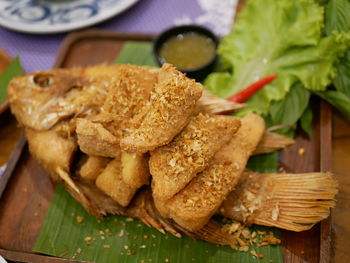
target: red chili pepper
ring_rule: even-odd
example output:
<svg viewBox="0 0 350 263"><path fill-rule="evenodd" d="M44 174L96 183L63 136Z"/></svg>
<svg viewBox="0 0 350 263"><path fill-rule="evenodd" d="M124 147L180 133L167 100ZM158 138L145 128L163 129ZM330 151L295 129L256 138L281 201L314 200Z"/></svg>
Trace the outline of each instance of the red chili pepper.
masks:
<svg viewBox="0 0 350 263"><path fill-rule="evenodd" d="M244 102L257 92L267 84L273 81L278 75L277 73L263 78L251 84L246 88L242 90L236 94L232 96L227 99L228 101L240 103Z"/></svg>

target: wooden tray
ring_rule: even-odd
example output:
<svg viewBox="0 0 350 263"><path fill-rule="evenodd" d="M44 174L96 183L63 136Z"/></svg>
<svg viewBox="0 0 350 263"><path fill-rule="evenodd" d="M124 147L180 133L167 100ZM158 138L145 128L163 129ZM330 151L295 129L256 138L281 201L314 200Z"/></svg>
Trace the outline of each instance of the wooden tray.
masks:
<svg viewBox="0 0 350 263"><path fill-rule="evenodd" d="M3 178L0 182L0 255L10 260L26 262L78 262L33 253L31 250L38 235L55 188L50 181L49 177L30 155L27 148L23 147L25 140L21 138ZM71 34L66 38L56 60L55 67L87 66L102 63L108 63L114 60L126 41L150 41L153 36L147 35L123 34L91 30ZM326 104L315 101L315 118L313 126L313 140L309 141L301 132L297 137L297 143L286 151L281 154L281 162L289 169L294 172L329 171L331 167L331 122L330 107ZM330 262L330 218L317 225L310 230L299 233L282 231L282 243L284 248L283 253L285 262ZM298 151L301 147L305 149L305 155L299 155Z"/></svg>

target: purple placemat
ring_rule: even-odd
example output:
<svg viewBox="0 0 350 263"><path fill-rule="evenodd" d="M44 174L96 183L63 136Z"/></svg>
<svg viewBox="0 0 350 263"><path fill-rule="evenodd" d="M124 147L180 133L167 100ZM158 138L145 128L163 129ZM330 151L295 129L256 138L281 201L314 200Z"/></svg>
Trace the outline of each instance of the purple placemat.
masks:
<svg viewBox="0 0 350 263"><path fill-rule="evenodd" d="M233 20L234 12L237 0L228 0L224 1L210 0L140 0L138 3L123 13L107 21L95 26L95 28L121 32L148 33L158 33L167 28L176 24L187 24L192 23L204 25L210 28L219 35L227 34L230 29L230 25ZM12 32L0 27L0 47L10 54L13 57L20 56L22 65L27 73L33 71L50 69L54 62L57 52L62 41L66 34L44 35L35 35Z"/></svg>

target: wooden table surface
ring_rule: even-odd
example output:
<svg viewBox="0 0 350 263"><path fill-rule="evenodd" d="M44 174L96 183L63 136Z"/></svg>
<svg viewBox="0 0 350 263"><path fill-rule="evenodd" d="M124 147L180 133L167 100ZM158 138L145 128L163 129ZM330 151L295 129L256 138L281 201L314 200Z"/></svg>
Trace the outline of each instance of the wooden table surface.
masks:
<svg viewBox="0 0 350 263"><path fill-rule="evenodd" d="M333 248L332 262L350 262L350 189L350 124L344 120L338 112L333 112L332 116L333 122L332 151L332 159L333 170L339 182L339 193L337 197L337 205L332 214ZM20 130L17 126L15 121L10 114L6 113L4 114L9 117L0 118L0 166L4 164L8 158L20 134ZM0 73L2 72L8 63L8 58L0 49Z"/></svg>

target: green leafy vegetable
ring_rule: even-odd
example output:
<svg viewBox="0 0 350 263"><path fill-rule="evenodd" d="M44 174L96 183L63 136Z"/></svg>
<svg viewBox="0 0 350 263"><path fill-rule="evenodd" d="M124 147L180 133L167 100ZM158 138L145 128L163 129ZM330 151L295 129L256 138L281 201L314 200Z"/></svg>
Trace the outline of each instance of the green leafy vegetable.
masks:
<svg viewBox="0 0 350 263"><path fill-rule="evenodd" d="M229 97L231 94L231 92L227 92L233 88L230 86L230 82L232 78L231 74L227 72L214 72L210 74L207 77L204 82L205 87L209 89L211 93L212 93L220 97Z"/></svg>
<svg viewBox="0 0 350 263"><path fill-rule="evenodd" d="M272 153L257 155L250 157L249 162L248 160L247 168L248 168L254 171L264 173L272 173L277 171L278 161L278 152L274 152Z"/></svg>
<svg viewBox="0 0 350 263"><path fill-rule="evenodd" d="M345 32L350 30L350 1L348 0L330 0L326 8L325 21L325 30L327 35L331 35L333 31L343 31Z"/></svg>
<svg viewBox="0 0 350 263"><path fill-rule="evenodd" d="M278 77L248 100L248 106L236 115L241 116L251 112L255 112L264 116L266 120L271 120L273 124L284 124L295 125L306 109L311 91L325 91L337 74L336 63L343 56L350 44L350 33L337 31L324 37L322 30L324 23L324 7L312 0L298 0L294 1L284 0L275 1L271 0L249 0L245 9L239 15L237 21L234 25L230 34L224 37L219 47L218 52L224 64L228 66L228 71L211 73L204 82L209 91L218 96L226 98L235 94L257 80L278 72ZM341 90L345 92L345 86L349 79L340 76L338 81L344 83ZM307 128L306 121L311 121L309 112L303 121L303 127ZM340 70L348 72L348 64L342 63ZM334 8L329 8L336 0L330 2L327 7L329 14ZM293 90L296 84L298 86L297 91Z"/></svg>
<svg viewBox="0 0 350 263"><path fill-rule="evenodd" d="M303 114L309 103L310 96L310 92L304 88L300 82L296 82L291 88L284 100L273 102L270 108L270 114L273 125L277 125L282 124L292 126L296 124L299 119Z"/></svg>
<svg viewBox="0 0 350 263"><path fill-rule="evenodd" d="M305 110L300 119L300 125L301 127L308 136L310 139L312 136L312 126L313 114L310 106L308 106Z"/></svg>
<svg viewBox="0 0 350 263"><path fill-rule="evenodd" d="M1 75L0 78L0 104L6 101L7 97L7 86L10 80L14 77L19 76L23 74L23 70L20 63L19 57L14 58L9 65Z"/></svg>
<svg viewBox="0 0 350 263"><path fill-rule="evenodd" d="M344 93L345 94L349 97L350 97L350 48L346 53L344 57L340 60L337 66L337 75L333 83L334 83L335 88L339 91Z"/></svg>
<svg viewBox="0 0 350 263"><path fill-rule="evenodd" d="M321 5L326 5L327 4L329 0L315 0L315 2L320 4Z"/></svg>
<svg viewBox="0 0 350 263"><path fill-rule="evenodd" d="M315 92L316 94L328 102L336 108L341 112L342 112L345 118L350 121L350 97L349 97L345 94L339 91L324 91L322 92Z"/></svg>
<svg viewBox="0 0 350 263"><path fill-rule="evenodd" d="M331 35L334 31L341 32L350 32L350 0L331 0L328 4L326 9L325 22L326 20L325 29L327 35ZM334 85L337 90L342 92L349 96L350 96L350 49L348 49L345 55L339 62L337 66L337 75L334 81Z"/></svg>
<svg viewBox="0 0 350 263"><path fill-rule="evenodd" d="M121 64L147 65L150 66L158 66L152 56L152 44L151 46L149 42L141 42L131 41L124 45L115 62Z"/></svg>

